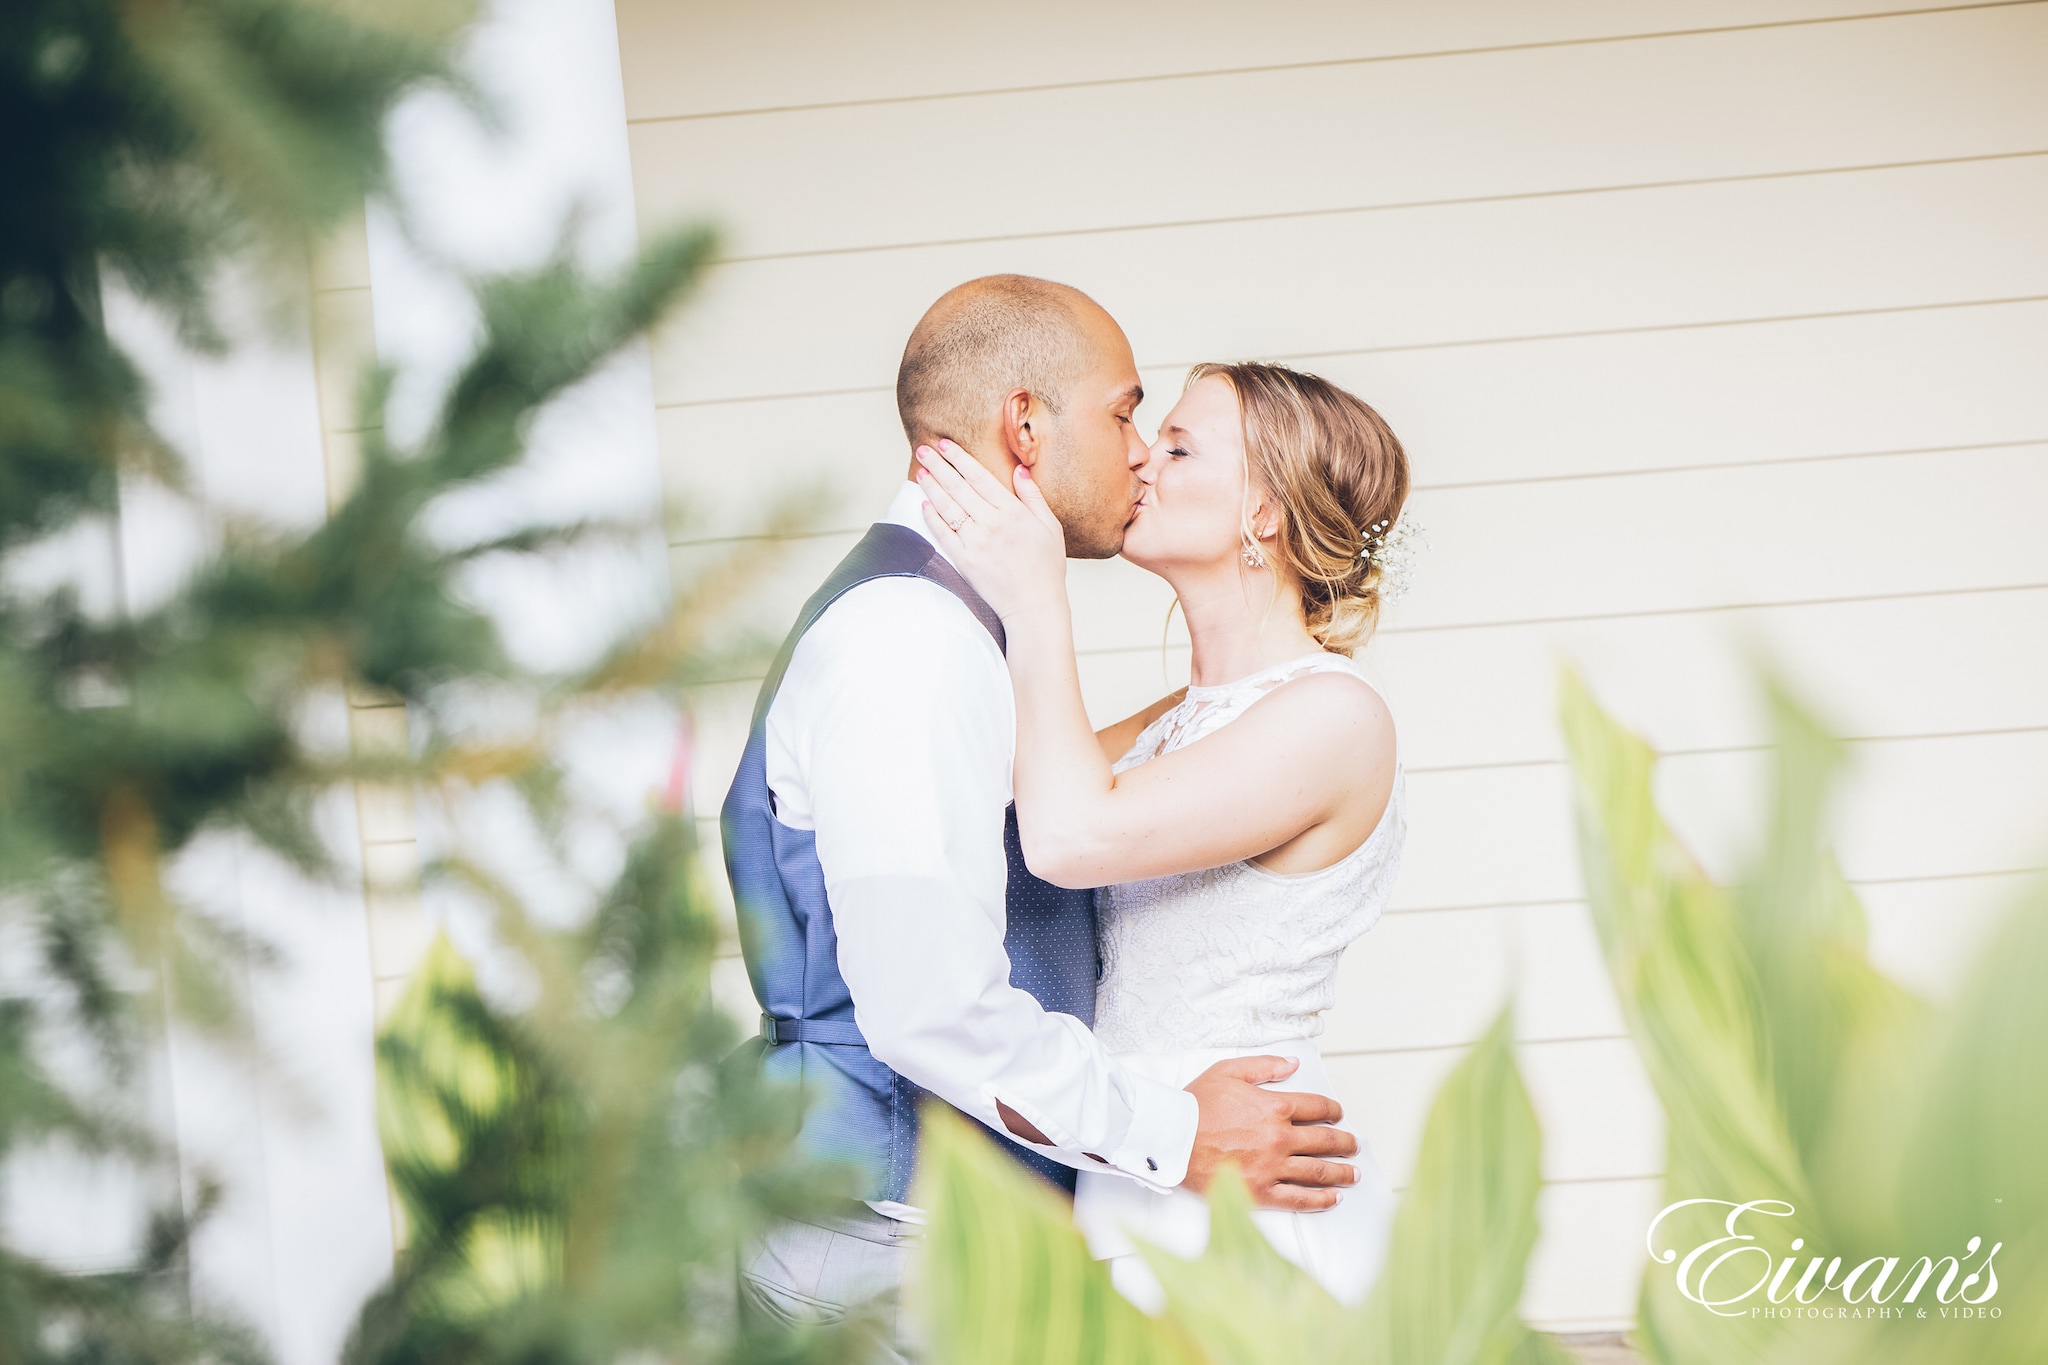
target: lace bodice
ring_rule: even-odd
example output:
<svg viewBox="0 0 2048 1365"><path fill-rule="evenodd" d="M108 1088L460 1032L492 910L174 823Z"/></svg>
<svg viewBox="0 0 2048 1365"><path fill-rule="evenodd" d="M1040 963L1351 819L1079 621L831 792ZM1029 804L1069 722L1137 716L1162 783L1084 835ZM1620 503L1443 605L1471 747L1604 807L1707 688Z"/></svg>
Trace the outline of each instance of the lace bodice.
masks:
<svg viewBox="0 0 2048 1365"><path fill-rule="evenodd" d="M1114 1051L1155 1052L1208 1047L1255 1047L1320 1034L1343 950L1373 926L1391 896L1404 836L1404 780L1397 750L1393 789L1378 825L1359 848L1329 867L1303 874L1276 874L1249 861L1103 888L1097 896L1104 975L1097 992L1096 1034ZM1189 687L1186 698L1147 727L1115 767L1117 773L1194 742L1227 724L1279 685L1312 672L1347 672L1364 679L1354 663L1340 655L1319 652L1216 687Z"/></svg>

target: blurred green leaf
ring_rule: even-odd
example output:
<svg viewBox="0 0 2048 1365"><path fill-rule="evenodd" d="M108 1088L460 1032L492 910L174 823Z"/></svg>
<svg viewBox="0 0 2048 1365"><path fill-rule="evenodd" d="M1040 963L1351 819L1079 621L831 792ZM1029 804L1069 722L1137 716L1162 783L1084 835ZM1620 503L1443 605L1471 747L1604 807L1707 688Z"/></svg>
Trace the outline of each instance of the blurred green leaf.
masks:
<svg viewBox="0 0 2048 1365"><path fill-rule="evenodd" d="M1449 1075L1432 1104L1412 1180L1397 1213L1384 1271L1363 1308L1364 1347L1351 1359L1457 1365L1567 1361L1560 1347L1524 1326L1517 1315L1525 1267L1536 1240L1541 1144L1536 1119L1513 1059L1511 1010L1502 1010L1484 1036Z"/></svg>
<svg viewBox="0 0 2048 1365"><path fill-rule="evenodd" d="M825 1362L853 1358L861 1331L801 1330L734 1322L731 1297L734 1254L773 1217L845 1195L844 1172L810 1165L797 1154L798 1096L768 1084L754 1068L726 1066L738 1038L710 995L710 967L719 939L694 874L695 846L687 823L670 815L654 822L587 924L568 932L536 925L509 888L493 887L501 938L535 975L535 999L516 1010L490 1002L446 938L437 938L379 1037L379 1104L388 1165L405 1214L407 1242L392 1278L364 1308L345 1359L352 1365L422 1365L452 1358L607 1363L641 1352L666 1358Z"/></svg>
<svg viewBox="0 0 2048 1365"><path fill-rule="evenodd" d="M1732 893L1710 883L1663 825L1650 795L1651 750L1607 716L1568 672L1561 705L1577 777L1588 895L1623 1006L1668 1117L1667 1200L1785 1200L1798 1214L1745 1224L1757 1246L1814 1278L1805 1298L1761 1288L1721 1317L1680 1294L1673 1265L1652 1263L1646 1272L1639 1333L1653 1359L1674 1364L1761 1360L1783 1365L1878 1361L2006 1364L2042 1359L2048 1344L2048 1296L2025 1292L1998 1297L1993 1318L1954 1318L1929 1286L1908 1306L1906 1279L1892 1276L1877 1318L1868 1286L1887 1257L1911 1276L1921 1259L1960 1258L1966 1277L1999 1245L1993 1271L2011 1288L2048 1277L2048 1090L2028 1082L2048 1041L2048 1008L2038 984L2048 972L2048 899L2038 892L2012 916L1946 1018L1878 972L1865 954L1862 911L1828 848L1827 807L1842 749L1780 683L1766 682L1777 742L1774 796L1759 857ZM1671 1216L1656 1239L1673 1257L1722 1234L1726 1205L1705 1204ZM1853 1304L1837 1286L1855 1266L1867 1265ZM1810 1304L1810 1316L1760 1316Z"/></svg>
<svg viewBox="0 0 2048 1365"><path fill-rule="evenodd" d="M516 1266L530 1283L559 1275L561 1233L549 1177L558 1174L566 1117L563 1087L532 1059L533 1048L479 995L471 971L444 934L437 934L378 1038L378 1119L386 1160L405 1219L403 1230L415 1256L461 1263L467 1283L442 1270L449 1294L484 1316L520 1295L520 1283L502 1278Z"/></svg>
<svg viewBox="0 0 2048 1365"><path fill-rule="evenodd" d="M1899 1158L1887 1183L1864 1191L1871 1229L1860 1240L1838 1242L1859 1260L1865 1254L1898 1255L1909 1276L1921 1256L1960 1258L1966 1275L1988 1266L1998 1285L1994 1298L1985 1279L1970 1285L1950 1307L1997 1309L1997 1319L1942 1319L1934 1283L1919 1297L1929 1319L1855 1324L1848 1334L1808 1329L1787 1342L1779 1361L1820 1360L1896 1365L2028 1365L2048 1357L2048 1226L2048 1087L2039 1083L2048 1027L2048 886L2036 883L2011 910L1960 990L1958 1006L1930 1030L1927 1046L1884 1071L1892 1084L1870 1090L1840 1115L1843 1141L1897 1139Z"/></svg>
<svg viewBox="0 0 2048 1365"><path fill-rule="evenodd" d="M1211 1232L1202 1256L1190 1262L1142 1245L1143 1257L1168 1295L1165 1317L1200 1346L1205 1358L1219 1365L1256 1365L1305 1359L1350 1360L1344 1342L1355 1333L1356 1323L1314 1279L1280 1256L1254 1222L1250 1193L1234 1170L1219 1171L1208 1192Z"/></svg>
<svg viewBox="0 0 2048 1365"><path fill-rule="evenodd" d="M912 1200L927 1212L926 1236L914 1292L922 1310L933 1360L960 1365L1179 1365L1202 1358L1187 1341L1130 1305L1112 1286L1106 1268L1093 1259L1072 1221L1070 1206L993 1148L991 1139L944 1106L928 1105L922 1120L920 1166Z"/></svg>
<svg viewBox="0 0 2048 1365"><path fill-rule="evenodd" d="M1768 1047L1755 973L1732 899L1708 878L1665 827L1650 792L1653 751L1599 708L1576 675L1566 671L1560 685L1562 722L1576 780L1581 861L1590 908L1625 1017L1667 1117L1666 1191L1670 1198L1783 1198L1801 1212L1788 1237L1812 1232L1812 1198L1767 1067ZM1677 1295L1669 1274L1649 1274L1640 1307L1640 1329L1670 1362L1733 1362L1759 1359L1759 1336L1729 1329ZM1701 1205L1673 1216L1662 1230L1670 1245L1694 1246L1713 1235L1723 1211Z"/></svg>
<svg viewBox="0 0 2048 1365"><path fill-rule="evenodd" d="M1122 1300L1071 1224L1071 1210L993 1150L991 1141L946 1109L931 1109L916 1197L929 1214L919 1296L937 1359L979 1362L1202 1360L1219 1365L1294 1365L1306 1359L1336 1365L1505 1365L1566 1365L1570 1358L1556 1342L1524 1327L1517 1314L1525 1265L1535 1241L1540 1141L1534 1114L1514 1064L1509 1014L1505 1010L1445 1082L1432 1106L1414 1179L1397 1213L1383 1274L1363 1305L1347 1309L1276 1251L1257 1226L1243 1181L1227 1170L1211 1185L1209 1244L1192 1262L1144 1247L1144 1256L1167 1293L1164 1318L1148 1319Z"/></svg>

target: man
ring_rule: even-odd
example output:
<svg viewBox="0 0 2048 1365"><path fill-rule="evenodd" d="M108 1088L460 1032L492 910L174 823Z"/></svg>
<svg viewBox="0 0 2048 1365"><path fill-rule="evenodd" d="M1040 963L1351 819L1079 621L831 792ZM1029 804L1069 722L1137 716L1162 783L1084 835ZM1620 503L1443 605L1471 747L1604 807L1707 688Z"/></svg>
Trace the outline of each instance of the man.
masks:
<svg viewBox="0 0 2048 1365"><path fill-rule="evenodd" d="M1023 1163L1071 1191L1073 1168L1114 1171L1150 1187L1203 1189L1221 1163L1235 1162L1261 1202L1280 1207L1325 1208L1355 1172L1325 1157L1354 1155L1355 1140L1323 1125L1341 1116L1333 1099L1259 1089L1293 1071L1291 1060L1255 1057L1220 1063L1181 1091L1122 1068L1090 1034L1097 969L1092 893L1051 887L1024 867L1008 802L1015 719L1000 623L925 536L918 486L906 481L888 512L806 606L761 691L747 748L723 813L728 868L749 930L744 940L771 1072L802 1079L821 1093L803 1132L809 1150L856 1161L867 1177L864 1201L813 1222L781 1226L747 1256L741 1286L750 1311L777 1316L831 1316L862 1300L878 1300L901 1353L910 1348L892 1300L920 1219L907 1198L920 1099L934 1095L1005 1136ZM950 437L1003 477L1027 464L1062 523L1071 557L1108 558L1119 551L1147 450L1132 421L1143 395L1128 342L1110 315L1076 289L1022 276L993 276L958 286L935 303L911 334L898 375L898 411L911 448Z"/></svg>

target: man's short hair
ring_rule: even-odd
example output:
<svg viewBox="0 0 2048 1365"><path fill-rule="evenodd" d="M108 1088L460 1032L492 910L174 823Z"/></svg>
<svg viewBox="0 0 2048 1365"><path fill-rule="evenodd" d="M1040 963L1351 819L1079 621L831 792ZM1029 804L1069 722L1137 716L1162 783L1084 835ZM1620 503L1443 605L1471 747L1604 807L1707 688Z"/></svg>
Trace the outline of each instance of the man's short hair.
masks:
<svg viewBox="0 0 2048 1365"><path fill-rule="evenodd" d="M1024 275L1004 274L974 279L948 292L930 308L910 335L899 369L896 390L900 421L912 444L948 437L966 444L990 424L1003 397L1020 388L1033 393L1056 417L1063 412L1068 387L1085 369L1090 356L1080 308L1093 306L1088 297L1071 287Z"/></svg>

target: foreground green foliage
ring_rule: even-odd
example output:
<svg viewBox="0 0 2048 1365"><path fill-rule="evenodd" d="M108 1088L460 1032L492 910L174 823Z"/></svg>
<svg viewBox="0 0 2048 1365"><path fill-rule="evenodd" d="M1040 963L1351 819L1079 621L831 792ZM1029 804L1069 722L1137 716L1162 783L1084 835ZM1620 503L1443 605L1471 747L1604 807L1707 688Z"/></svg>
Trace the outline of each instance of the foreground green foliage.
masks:
<svg viewBox="0 0 2048 1365"><path fill-rule="evenodd" d="M141 377L102 327L100 301L108 276L170 317L190 344L216 349L229 344L217 303L218 271L231 262L251 263L269 275L302 274L307 247L386 178L381 120L403 94L430 84L451 85L452 44L474 8L469 0L163 0L143 5L104 0L14 0L0 9L0 502L0 554L83 513L112 511L117 471L142 468L176 479L177 461L148 423Z"/></svg>
<svg viewBox="0 0 2048 1365"><path fill-rule="evenodd" d="M177 1164L132 1097L171 1018L251 1066L262 1062L237 1007L236 974L267 965L265 946L174 889L176 861L207 841L294 871L309 886L345 875L312 821L316 801L352 779L420 785L455 802L484 790L514 801L559 871L577 805L560 773L562 723L616 702L667 696L718 656L710 622L756 566L745 550L683 585L676 610L575 676L539 676L514 663L463 579L490 556L534 556L605 528L529 525L466 544L433 529L450 499L521 464L531 420L686 297L714 247L706 231L658 239L614 279L589 279L564 256L524 274L476 282L481 334L424 437L402 449L385 438L382 405L392 377L373 374L360 399L360 465L351 493L310 533L232 523L193 574L145 612L91 605L67 575L17 573L36 554L56 564L119 516L122 481L145 483L204 518L178 453L150 426L147 387L102 320L101 293L117 285L201 350L235 347L219 302L230 273L280 315L305 306L308 250L386 180L383 119L400 97L429 85L460 88L451 67L468 0L20 0L0 14L0 775L0 1174L26 1152L60 1150L139 1171L165 1198L133 1265L100 1275L62 1272L0 1241L0 1362L258 1362L264 1349L248 1329L190 1304L186 1247L215 1194L179 1194ZM788 1158L793 1101L715 1068L737 1039L708 1002L712 931L685 820L675 811L654 820L609 893L593 888L577 929L538 928L518 895L458 855L441 869L493 909L492 928L538 983L536 1000L516 1013L486 1003L443 949L383 1052L385 1119L412 1240L390 1284L363 1310L352 1360L614 1359L641 1350L694 1359L812 1356L832 1343L741 1340L721 1295L736 1240L819 1179ZM412 753L355 755L309 717L337 714L344 694L407 704Z"/></svg>
<svg viewBox="0 0 2048 1365"><path fill-rule="evenodd" d="M1514 1060L1505 1012L1440 1089L1426 1124L1421 1155L1394 1224L1385 1273L1361 1306L1343 1307L1273 1249L1251 1220L1251 1204L1242 1182L1221 1178L1211 1191L1211 1240L1195 1262L1147 1253L1169 1297L1164 1317L1151 1320L1120 1298L1074 1228L1068 1207L991 1148L989 1140L946 1111L932 1111L917 1196L930 1218L920 1294L936 1360L968 1365L1048 1365L1052 1362L1206 1362L1216 1365L1401 1362L1405 1365L1565 1365L1561 1347L1524 1327L1515 1314L1534 1237L1540 1139Z"/></svg>
<svg viewBox="0 0 2048 1365"><path fill-rule="evenodd" d="M2048 1089L2037 1082L2048 1037L2048 896L2039 888L2009 919L1952 1011L1936 1011L1877 972L1867 959L1862 909L1826 846L1826 805L1842 749L1782 691L1772 691L1778 757L1769 826L1754 868L1732 889L1709 879L1660 819L1650 790L1655 754L1601 710L1575 676L1566 676L1561 709L1578 790L1586 893L1620 1002L1668 1120L1667 1202L1680 1206L1657 1225L1640 1307L1639 1349L1667 1365L2032 1362L2048 1355ZM1149 1320L1118 1299L1058 1202L1024 1178L967 1127L936 1114L920 1196L933 1213L922 1298L938 1360L988 1365L1065 1361L1282 1362L1564 1362L1562 1347L1521 1325L1514 1312L1535 1233L1538 1137L1501 1016L1436 1096L1380 1281L1361 1308L1345 1310L1273 1251L1251 1222L1244 1188L1225 1180L1212 1192L1212 1243L1197 1262L1148 1255L1170 1298L1163 1317ZM1685 1255L1728 1234L1730 1205L1773 1200L1700 1256Z"/></svg>
<svg viewBox="0 0 2048 1365"><path fill-rule="evenodd" d="M1517 1315L1526 1264L1538 1234L1535 1206L1541 1185L1537 1121L1512 1060L1510 1015L1505 1012L1446 1081L1433 1104L1408 1192L1398 1210L1386 1268L1368 1303L1367 1331L1353 1359L1379 1361L1516 1362L1520 1365L1549 1365L1569 1359L1549 1339L1524 1328Z"/></svg>
<svg viewBox="0 0 2048 1365"><path fill-rule="evenodd" d="M1089 1256L1066 1203L990 1146L991 1140L952 1111L933 1104L924 1116L920 1170L912 1199L928 1214L926 1249L915 1297L922 1307L934 1359L970 1365L1004 1365L1043 1361L1161 1363L1200 1359L1180 1333L1154 1324L1113 1290L1106 1272Z"/></svg>
<svg viewBox="0 0 2048 1365"><path fill-rule="evenodd" d="M756 1067L727 1063L738 1038L709 993L718 926L694 886L688 822L662 819L637 848L623 878L588 925L550 933L503 903L509 933L541 982L537 1000L516 1011L489 1003L446 938L437 941L379 1039L379 1120L410 1243L390 1284L367 1304L345 1359L352 1365L481 1360L615 1361L645 1354L672 1361L848 1359L858 1342L829 1334L749 1336L732 1312L733 1250L775 1214L800 1208L834 1189L829 1175L791 1160L796 1097L765 1085Z"/></svg>
<svg viewBox="0 0 2048 1365"><path fill-rule="evenodd" d="M1666 1200L1783 1200L1791 1215L1750 1217L1740 1226L1780 1263L1795 1262L1784 1286L1745 1293L1765 1265L1762 1251L1743 1252L1700 1291L1681 1293L1678 1265L1651 1265L1645 1279L1640 1330L1650 1354L1673 1365L1842 1361L2027 1362L2048 1354L2048 1133L2048 1089L2037 1082L2048 1046L2048 898L2037 891L2011 915L1952 1011L1938 1012L1880 975L1867 960L1862 909L1826 847L1826 804L1842 751L1781 689L1771 692L1778 767L1761 856L1737 887L1714 885L1658 817L1649 786L1655 755L1598 708L1575 677L1563 686L1563 719L1579 787L1582 851L1590 903L1629 1024L1669 1119ZM1678 1255L1726 1233L1726 1206L1681 1209L1659 1227L1657 1246ZM1942 1269L1908 1306L1916 1262L1959 1258L1956 1287L1941 1289ZM1766 1317L1787 1307L1829 1309L1829 1316ZM1888 1257L1899 1260L1881 1291L1872 1285ZM1803 1293L1799 1279L1816 1256L1824 1261ZM1844 1291L1850 1270L1878 1258ZM2009 1290L1988 1298L1991 1275ZM1955 1316L1982 1307L1999 1317Z"/></svg>
<svg viewBox="0 0 2048 1365"><path fill-rule="evenodd" d="M223 972L257 952L197 907L174 907L161 868L204 831L239 831L308 869L323 861L304 816L328 759L308 751L295 729L295 709L319 681L367 676L357 643L391 637L390 596L343 568L351 548L333 541L238 546L186 592L146 617L111 618L86 611L77 592L16 575L25 554L113 515L121 476L186 488L184 467L148 422L145 384L103 326L102 291L116 284L169 319L190 346L219 349L228 343L214 299L224 269L303 285L307 246L385 177L381 118L405 92L449 80L450 45L467 13L463 4L312 5L283 0L13 0L0 11L0 755L0 1165L27 1148L53 1148L161 1172L166 1153L122 1093L136 1082L143 1045L171 1009L217 1034L234 1029ZM244 1330L187 1310L182 1271L192 1218L209 1204L160 1210L133 1268L87 1278L53 1271L0 1242L0 1362L248 1360L259 1352ZM449 569L424 564L397 578L420 596ZM388 541L414 542L403 510L384 521Z"/></svg>
<svg viewBox="0 0 2048 1365"><path fill-rule="evenodd" d="M683 589L675 616L575 678L539 678L516 668L458 581L477 561L574 540L582 528L529 526L488 542L449 545L425 529L449 495L517 466L530 419L685 297L713 249L703 233L657 242L618 279L588 280L565 261L478 286L482 337L425 438L401 450L382 437L382 376L364 393L361 479L327 524L306 535L237 527L194 577L148 613L108 614L12 570L59 538L115 516L122 477L183 497L186 471L150 422L143 380L103 326L102 293L117 284L201 349L233 345L216 302L223 270L244 271L288 307L310 245L384 182L383 117L409 90L448 85L465 0L16 0L0 9L0 569L0 1042L0 1165L47 1145L164 1173L168 1154L123 1098L170 1013L226 1039L238 1030L228 976L263 953L167 887L166 866L205 837L221 837L319 879L336 873L308 818L315 798L352 778L514 791L545 838L567 815L554 722L600 700L676 685L712 655L705 625L752 566L736 558ZM1715 886L1671 836L1650 799L1653 755L1567 679L1563 715L1579 787L1586 888L1622 1007L1669 1119L1668 1199L1778 1200L1794 1212L1753 1230L1778 1255L1824 1256L1811 1302L1850 1303L1837 1274L1873 1258L1960 1257L1954 1285L1928 1284L1910 1320L1721 1318L1680 1291L1677 1264L1650 1265L1640 1308L1645 1350L1671 1364L2048 1360L2048 1090L2037 1079L2048 1038L2048 898L2020 907L1953 1009L1933 1010L1870 968L1858 904L1826 851L1824 812L1840 749L1781 696L1774 814L1759 862L1736 887ZM789 1158L792 1100L759 1087L708 999L711 926L685 821L666 812L572 928L542 926L515 891L458 859L443 869L493 908L492 930L532 976L531 1000L495 1002L442 944L380 1042L381 1116L408 1243L390 1282L362 1309L351 1362L825 1359L858 1351L850 1334L748 1337L731 1316L729 1256L744 1234L830 1185ZM936 1114L920 1195L934 1214L921 1294L939 1362L1531 1362L1560 1358L1515 1316L1536 1219L1538 1137L1502 1019L1461 1063L1435 1101L1382 1279L1363 1307L1343 1309L1269 1249L1232 1181L1218 1182L1205 1257L1154 1261L1171 1306L1157 1321L1123 1303L1056 1203L959 1123ZM133 1265L101 1275L64 1274L0 1244L0 1365L262 1361L248 1329L190 1308L183 1262L206 1192L160 1211ZM346 688L409 704L417 752L366 761L309 734L305 708ZM1721 1209L1694 1205L1659 1226L1659 1247L1688 1249L1720 1233ZM482 693L533 723L511 735L465 729L464 707ZM1999 1308L1997 1320L1944 1318L1959 1306Z"/></svg>

